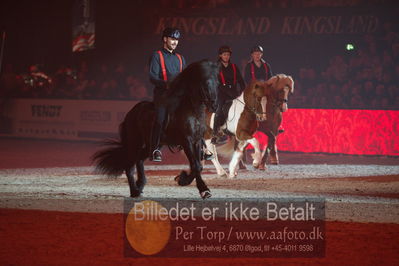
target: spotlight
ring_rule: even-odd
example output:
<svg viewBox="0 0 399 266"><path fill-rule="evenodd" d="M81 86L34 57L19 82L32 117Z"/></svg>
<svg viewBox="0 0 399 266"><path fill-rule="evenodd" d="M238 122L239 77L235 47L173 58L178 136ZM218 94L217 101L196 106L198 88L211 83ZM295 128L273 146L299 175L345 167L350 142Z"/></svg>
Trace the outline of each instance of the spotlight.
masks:
<svg viewBox="0 0 399 266"><path fill-rule="evenodd" d="M353 44L349 43L347 44L346 45L346 50L349 51L356 49L355 48L355 46Z"/></svg>

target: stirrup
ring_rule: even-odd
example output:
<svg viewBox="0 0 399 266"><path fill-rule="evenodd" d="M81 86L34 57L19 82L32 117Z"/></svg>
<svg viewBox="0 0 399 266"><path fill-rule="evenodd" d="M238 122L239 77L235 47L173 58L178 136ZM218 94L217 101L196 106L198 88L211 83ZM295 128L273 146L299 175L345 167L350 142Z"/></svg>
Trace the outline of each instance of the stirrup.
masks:
<svg viewBox="0 0 399 266"><path fill-rule="evenodd" d="M211 139L211 143L215 145L218 144L225 144L228 140L228 136L224 135L223 135L219 137L214 137Z"/></svg>
<svg viewBox="0 0 399 266"><path fill-rule="evenodd" d="M153 151L152 155L150 160L156 162L161 162L162 160L162 154L160 150L157 149Z"/></svg>

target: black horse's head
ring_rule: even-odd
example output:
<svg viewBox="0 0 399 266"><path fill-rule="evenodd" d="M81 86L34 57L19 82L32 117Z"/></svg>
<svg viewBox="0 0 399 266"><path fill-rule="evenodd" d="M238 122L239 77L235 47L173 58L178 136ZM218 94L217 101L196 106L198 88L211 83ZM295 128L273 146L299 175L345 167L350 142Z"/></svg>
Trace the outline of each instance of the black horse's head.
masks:
<svg viewBox="0 0 399 266"><path fill-rule="evenodd" d="M191 64L181 73L175 78L170 86L174 95L188 96L189 100L194 104L199 104L204 103L210 112L215 112L217 107L218 81L219 66L215 63L208 60L203 60Z"/></svg>
<svg viewBox="0 0 399 266"><path fill-rule="evenodd" d="M208 60L204 60L200 62L204 82L201 88L201 91L204 96L203 98L206 99L206 103L207 107L210 112L216 112L218 104L217 98L218 92L218 88L219 84L218 75L220 71L220 66L216 63Z"/></svg>

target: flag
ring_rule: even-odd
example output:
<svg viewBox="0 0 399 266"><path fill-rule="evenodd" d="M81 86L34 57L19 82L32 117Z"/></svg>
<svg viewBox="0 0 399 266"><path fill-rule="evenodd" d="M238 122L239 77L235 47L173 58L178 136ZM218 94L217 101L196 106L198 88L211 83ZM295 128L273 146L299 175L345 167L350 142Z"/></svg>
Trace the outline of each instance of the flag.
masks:
<svg viewBox="0 0 399 266"><path fill-rule="evenodd" d="M95 48L95 31L94 0L75 0L73 19L73 30L72 47L72 51L76 52L84 51Z"/></svg>

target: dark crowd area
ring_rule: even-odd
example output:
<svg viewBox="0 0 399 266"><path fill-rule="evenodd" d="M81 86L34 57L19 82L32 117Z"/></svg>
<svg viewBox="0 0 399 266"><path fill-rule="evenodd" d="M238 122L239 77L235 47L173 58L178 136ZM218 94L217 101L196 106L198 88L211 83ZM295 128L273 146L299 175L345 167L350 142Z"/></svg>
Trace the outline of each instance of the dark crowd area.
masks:
<svg viewBox="0 0 399 266"><path fill-rule="evenodd" d="M305 68L300 68L298 72L295 76L295 94L290 99L293 106L300 108L308 108L377 109L399 109L399 32L393 29L393 24L387 23L384 27L385 33L380 36L369 35L365 35L359 48L356 48L340 55L336 55L326 59L329 63L325 69Z"/></svg>
<svg viewBox="0 0 399 266"><path fill-rule="evenodd" d="M34 64L30 66L26 73L14 73L12 65L7 65L2 75L1 82L6 94L6 98L49 98L72 99L80 99L93 100L97 99L108 100L142 100L151 99L150 88L149 84L144 77L138 77L128 70L124 63L111 64L89 65L86 61L82 61L77 67L65 66L60 66L52 72L46 72L46 66Z"/></svg>
<svg viewBox="0 0 399 266"><path fill-rule="evenodd" d="M384 22L381 33L370 35L364 35L359 42L342 49L342 53L333 55L326 53L326 57L321 59L325 62L324 67L301 67L290 73L285 73L292 76L295 82L295 93L290 96L289 103L291 108L355 109L384 109L399 110L399 24L394 22ZM73 65L47 65L34 62L27 62L25 67L7 62L2 67L0 82L0 98L38 98L104 100L151 100L153 86L149 83L147 66L143 66L140 71L135 70L131 63L115 60L93 63L88 60L81 59ZM255 8L276 7L340 7L366 5L374 6L380 4L391 3L392 1L377 0L361 1L354 0L348 1L305 1L287 0L283 1L265 0L253 0L245 3ZM230 0L190 1L170 0L163 0L159 2L166 7L184 8L207 7L233 7L238 1ZM242 74L244 65L248 62L249 58L233 58L234 62L240 64ZM274 51L266 51L263 57L271 66L274 74L278 74L273 67L273 62L268 60L268 56ZM146 51L149 56L152 51Z"/></svg>

